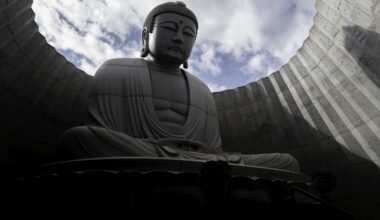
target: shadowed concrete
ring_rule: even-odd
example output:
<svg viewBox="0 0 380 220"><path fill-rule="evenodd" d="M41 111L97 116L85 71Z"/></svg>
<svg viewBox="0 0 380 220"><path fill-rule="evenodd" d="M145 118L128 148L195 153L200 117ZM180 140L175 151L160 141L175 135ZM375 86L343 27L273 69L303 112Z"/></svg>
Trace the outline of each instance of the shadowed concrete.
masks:
<svg viewBox="0 0 380 220"><path fill-rule="evenodd" d="M380 159L380 92L379 83L380 61L379 44L380 21L379 17L380 5L379 1L318 0L316 4L317 12L309 36L293 58L278 71L268 77L242 87L213 94L218 106L223 143L231 150L255 153L280 151L290 153L300 161L302 172L311 175L317 172L326 172L335 176L337 186L334 196L334 201L367 220L380 215L376 210L380 209L379 171Z"/></svg>
<svg viewBox="0 0 380 220"><path fill-rule="evenodd" d="M373 219L380 214L379 170L380 160L380 32L380 0L317 0L316 5L317 12L309 36L293 58L278 71L263 79L235 89L214 93L218 108L222 139L226 150L239 151L246 153L281 152L290 153L298 159L305 174L312 175L317 172L327 172L335 177L337 186L332 197L336 203L366 219ZM45 38L39 33L31 6L32 0L0 0L0 97L0 166L7 166L25 164L43 163L49 159L52 147L60 133L68 128L81 124L86 116L86 101L91 77L75 67L46 42Z"/></svg>
<svg viewBox="0 0 380 220"><path fill-rule="evenodd" d="M91 77L70 63L51 46L47 43L44 37L39 33L37 25L34 20L34 14L31 8L32 1L10 1L0 0L0 88L1 94L0 103L0 137L1 141L0 158L0 166L6 166L22 164L39 163L48 160L51 153L51 147L55 142L60 133L72 126L81 124L85 116L86 101Z"/></svg>

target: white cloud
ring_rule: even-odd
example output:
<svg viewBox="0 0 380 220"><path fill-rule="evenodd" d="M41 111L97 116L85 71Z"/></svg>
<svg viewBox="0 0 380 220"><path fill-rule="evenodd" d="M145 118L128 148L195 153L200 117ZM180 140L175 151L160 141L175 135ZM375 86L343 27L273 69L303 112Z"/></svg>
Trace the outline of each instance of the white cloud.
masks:
<svg viewBox="0 0 380 220"><path fill-rule="evenodd" d="M256 70L261 72L266 68L263 66L263 62L265 58L266 57L262 54L259 54L255 56L250 59L248 63L249 68L255 69Z"/></svg>
<svg viewBox="0 0 380 220"><path fill-rule="evenodd" d="M206 83L209 88L211 91L211 92L215 92L222 91L227 89L226 86L216 84L212 83Z"/></svg>
<svg viewBox="0 0 380 220"><path fill-rule="evenodd" d="M211 44L200 44L202 45L196 47L194 53L200 55L191 58L191 66L196 73L198 75L203 73L207 73L216 76L220 75L222 72L220 65L222 61L220 57L216 55L216 51L214 48Z"/></svg>
<svg viewBox="0 0 380 220"><path fill-rule="evenodd" d="M118 1L113 1L112 5L104 1L94 1L58 0L54 1L50 0L36 0L33 5L33 9L36 14L36 20L39 25L40 31L55 48L63 50L70 50L79 55L89 59L80 59L78 62L79 67L92 76L103 61L111 58L135 56L138 52L140 46L135 42L131 42L119 48L115 47L111 44L100 39L110 39L107 33L113 33L122 40L126 40L128 33L135 25L140 24L139 17L135 19L129 18L129 13L125 13L121 10L115 10L118 5Z"/></svg>
<svg viewBox="0 0 380 220"><path fill-rule="evenodd" d="M277 59L271 54L267 52L262 52L251 57L248 61L248 63L241 68L241 72L245 75L246 75L250 76L250 80L252 81L256 81L271 74L279 68L280 68L280 64L273 60Z"/></svg>
<svg viewBox="0 0 380 220"><path fill-rule="evenodd" d="M268 71L274 71L287 62L295 53L307 36L312 23L315 0L268 0L264 1L256 0L187 0L186 5L197 14L199 25L199 32L193 55L190 60L190 70L195 71L196 75L209 74L217 79L226 74L221 66L225 62L221 57L229 55L232 59L230 65L237 66L237 72L242 71L246 75L252 75L251 80L256 80L261 77L268 75ZM152 8L166 0L146 0L142 1L134 0L125 1L119 0L34 0L33 9L36 13L36 19L41 31L53 46L59 49L70 50L89 59L82 59L79 65L85 72L93 74L99 65L107 59L118 57L137 57L141 48L139 39L132 39L132 34L140 31L145 17ZM60 14L68 19L64 20ZM115 42L115 35L119 40Z"/></svg>

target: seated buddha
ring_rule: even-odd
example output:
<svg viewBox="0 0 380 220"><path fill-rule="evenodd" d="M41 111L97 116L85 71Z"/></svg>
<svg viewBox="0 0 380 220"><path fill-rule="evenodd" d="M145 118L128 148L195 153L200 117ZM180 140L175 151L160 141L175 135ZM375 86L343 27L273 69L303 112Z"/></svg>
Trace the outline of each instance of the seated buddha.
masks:
<svg viewBox="0 0 380 220"><path fill-rule="evenodd" d="M59 139L55 150L56 160L63 160L100 157L159 157L207 161L212 160L220 160L238 164L283 169L293 171L299 171L298 161L290 155L282 153L252 154L231 153L223 151L219 128L216 105L212 94L207 86L200 80L185 70L198 32L198 22L194 13L181 2L168 2L155 7L148 15L143 25L142 38L143 47L140 58L121 58L108 60L98 69L93 79L88 108L89 120L84 126L74 127L64 132ZM185 69L180 68L181 64Z"/></svg>

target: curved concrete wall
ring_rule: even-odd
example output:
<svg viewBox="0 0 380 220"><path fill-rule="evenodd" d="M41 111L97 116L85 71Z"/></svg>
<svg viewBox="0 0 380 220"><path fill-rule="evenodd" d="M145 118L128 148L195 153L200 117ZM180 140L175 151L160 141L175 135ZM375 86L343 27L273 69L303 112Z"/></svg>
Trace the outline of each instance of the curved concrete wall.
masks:
<svg viewBox="0 0 380 220"><path fill-rule="evenodd" d="M333 196L340 204L369 218L380 214L376 210L380 209L380 174L379 170L380 162L380 2L376 0L318 0L316 4L317 13L314 19L314 24L307 39L294 57L278 71L265 78L242 87L213 94L218 106L223 143L228 149L252 153L275 152L288 152L298 159L304 173L311 175L317 172L327 172L335 176L337 186Z"/></svg>
<svg viewBox="0 0 380 220"><path fill-rule="evenodd" d="M294 57L278 71L268 77L242 87L213 94L218 105L223 143L227 150L251 153L278 152L287 152L293 155L299 160L303 172L311 175L320 171L329 173L335 176L337 186L332 195L336 202L353 212L368 219L379 214L380 206L380 177L378 167L380 163L380 23L380 0L317 0L316 6L317 12L310 35ZM76 68L46 42L45 38L39 33L31 6L32 0L0 0L0 88L1 92L0 105L0 165L4 166L33 163L48 161L52 146L61 132L68 128L82 123L85 117L86 101L91 77Z"/></svg>
<svg viewBox="0 0 380 220"><path fill-rule="evenodd" d="M6 166L11 165L34 163L48 160L52 146L61 132L66 129L82 122L85 114L85 103L91 78L68 61L46 42L45 38L39 33L37 25L34 21L34 14L31 8L32 0L0 0L0 111L0 165Z"/></svg>

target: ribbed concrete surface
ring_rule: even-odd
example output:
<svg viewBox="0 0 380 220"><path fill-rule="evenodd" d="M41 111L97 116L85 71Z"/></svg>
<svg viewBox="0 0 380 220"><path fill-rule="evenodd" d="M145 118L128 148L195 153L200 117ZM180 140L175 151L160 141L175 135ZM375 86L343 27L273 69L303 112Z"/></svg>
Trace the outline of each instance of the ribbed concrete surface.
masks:
<svg viewBox="0 0 380 220"><path fill-rule="evenodd" d="M300 161L303 172L310 175L318 171L333 173L337 180L337 187L333 195L338 203L365 218L379 216L380 202L380 109L380 0L316 0L317 13L310 34L297 54L284 66L269 77L236 89L215 93L215 97L219 112L223 142L226 149L251 153L276 152L287 152L293 155ZM39 32L31 8L32 0L0 0L0 138L1 142L0 155L2 165L42 162L48 159L53 144L60 133L67 128L81 123L85 116L86 99L91 78L68 62L50 46Z"/></svg>
<svg viewBox="0 0 380 220"><path fill-rule="evenodd" d="M60 133L69 127L81 123L84 117L85 101L87 96L90 77L70 63L51 46L47 44L45 38L39 33L37 25L34 21L34 14L31 8L32 0L0 0L0 107L0 137L1 141L0 156L0 165L10 165L22 163L34 163L47 160L51 151L51 147Z"/></svg>
<svg viewBox="0 0 380 220"><path fill-rule="evenodd" d="M319 170L331 173L336 177L338 186L334 195L341 204L368 217L380 215L377 211L380 207L380 173L378 167L380 163L380 26L380 2L375 0L358 1L348 0L319 0L316 4L317 12L310 34L295 56L282 68L268 77L236 89L215 93L220 119L222 136L225 146L232 150L254 153L271 152L287 152L295 156L300 161L303 172L311 175Z"/></svg>

